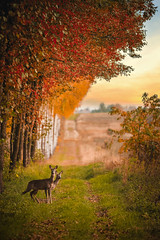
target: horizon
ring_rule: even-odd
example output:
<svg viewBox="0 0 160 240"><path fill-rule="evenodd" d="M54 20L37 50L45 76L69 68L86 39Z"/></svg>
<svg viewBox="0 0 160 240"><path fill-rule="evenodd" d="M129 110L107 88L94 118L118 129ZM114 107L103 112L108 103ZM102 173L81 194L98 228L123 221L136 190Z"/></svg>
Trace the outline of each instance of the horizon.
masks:
<svg viewBox="0 0 160 240"><path fill-rule="evenodd" d="M90 110L88 111L98 110L100 106L101 103L104 103L105 107L107 107L111 105L119 105L124 109L126 109L132 107L136 108L143 105L144 104L125 104L115 103L111 103L107 104L106 102L106 104L103 102L102 102L98 105L91 105L89 106L81 105L75 109L74 113L81 111Z"/></svg>

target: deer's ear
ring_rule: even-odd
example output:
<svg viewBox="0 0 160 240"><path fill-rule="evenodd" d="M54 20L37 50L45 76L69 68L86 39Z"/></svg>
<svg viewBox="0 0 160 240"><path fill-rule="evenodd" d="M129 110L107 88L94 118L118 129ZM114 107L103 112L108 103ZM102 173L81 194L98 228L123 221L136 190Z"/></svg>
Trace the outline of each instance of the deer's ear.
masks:
<svg viewBox="0 0 160 240"><path fill-rule="evenodd" d="M49 166L50 170L52 168L50 164Z"/></svg>
<svg viewBox="0 0 160 240"><path fill-rule="evenodd" d="M57 170L58 166L58 165L56 165L55 167Z"/></svg>
<svg viewBox="0 0 160 240"><path fill-rule="evenodd" d="M63 171L60 172L63 173Z"/></svg>

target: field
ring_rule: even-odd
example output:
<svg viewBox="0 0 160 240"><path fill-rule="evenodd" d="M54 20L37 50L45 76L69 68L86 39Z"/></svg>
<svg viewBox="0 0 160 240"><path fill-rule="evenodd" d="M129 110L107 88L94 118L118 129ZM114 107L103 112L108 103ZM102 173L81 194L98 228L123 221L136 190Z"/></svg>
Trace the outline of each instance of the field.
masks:
<svg viewBox="0 0 160 240"><path fill-rule="evenodd" d="M102 240L106 239L110 240L149 239L158 240L160 236L160 204L155 202L155 191L158 191L160 186L156 185L153 189L153 182L156 177L147 179L147 184L142 175L130 178L126 184L123 183L121 176L118 170L108 171L103 163L97 163L84 166L63 166L59 167L58 171L63 170L62 178L53 193L53 203L51 204L33 202L30 197L29 193L21 195L27 186L27 182L33 179L37 179L49 177L50 171L47 163L39 165L35 164L24 170L20 169L16 171L12 178L6 182L4 193L0 197L0 239L7 240L39 239L44 240L54 239L79 240L84 239L88 240L97 239ZM44 198L43 190L38 192L38 198Z"/></svg>
<svg viewBox="0 0 160 240"><path fill-rule="evenodd" d="M76 115L76 118L73 118L65 120L62 133L60 137L59 145L58 149L51 160L53 162L61 161L61 165L83 165L97 162L101 161L108 167L113 167L120 163L121 161L120 155L117 153L120 147L120 143L117 142L117 140L114 140L112 146L110 144L112 140L112 135L110 129L119 130L121 121L117 121L117 116L112 116L107 113L87 113L83 114Z"/></svg>

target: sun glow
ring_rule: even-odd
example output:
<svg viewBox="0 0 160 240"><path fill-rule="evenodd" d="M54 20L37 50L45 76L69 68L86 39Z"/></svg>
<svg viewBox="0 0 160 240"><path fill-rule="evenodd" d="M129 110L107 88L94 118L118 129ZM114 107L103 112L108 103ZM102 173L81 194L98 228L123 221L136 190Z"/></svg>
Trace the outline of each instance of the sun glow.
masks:
<svg viewBox="0 0 160 240"><path fill-rule="evenodd" d="M81 105L85 107L89 107L93 106L97 107L102 102L106 104L110 104L114 103L138 105L141 104L141 98L143 93L146 92L150 95L157 94L160 96L160 30L159 26L160 16L160 4L157 0L154 4L158 5L158 11L151 21L147 22L146 26L147 32L147 41L148 43L143 49L140 53L142 57L137 59L133 59L128 57L123 61L127 65L133 66L134 70L131 75L126 77L122 76L116 78L112 78L110 82L106 82L105 80L98 80L96 84L93 84L88 93L84 99Z"/></svg>

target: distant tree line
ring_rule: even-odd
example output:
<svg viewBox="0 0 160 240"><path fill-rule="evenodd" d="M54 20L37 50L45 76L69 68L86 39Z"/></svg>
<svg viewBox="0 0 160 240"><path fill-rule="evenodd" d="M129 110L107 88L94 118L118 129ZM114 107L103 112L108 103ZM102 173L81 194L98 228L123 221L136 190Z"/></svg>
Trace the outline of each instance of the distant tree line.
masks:
<svg viewBox="0 0 160 240"><path fill-rule="evenodd" d="M97 109L92 110L92 113L107 112L111 112L113 108L114 107L118 109L121 109L122 111L123 107L119 104L111 104L107 106L103 103L100 103L99 108Z"/></svg>

